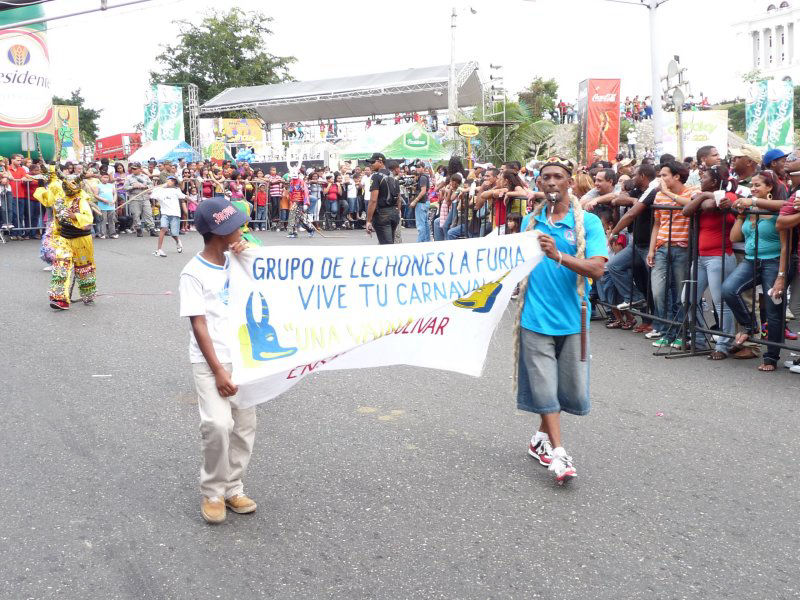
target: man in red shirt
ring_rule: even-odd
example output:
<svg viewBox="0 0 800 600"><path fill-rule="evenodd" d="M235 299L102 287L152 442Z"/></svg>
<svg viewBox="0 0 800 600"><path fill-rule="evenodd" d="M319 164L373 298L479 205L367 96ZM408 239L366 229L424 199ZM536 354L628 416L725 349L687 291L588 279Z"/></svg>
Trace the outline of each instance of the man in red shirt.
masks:
<svg viewBox="0 0 800 600"><path fill-rule="evenodd" d="M11 240L35 237L32 230L27 228L37 225L29 223L31 216L28 189L31 178L26 169L22 166L23 158L21 154L13 154L11 160L8 171L11 188L11 221L15 227L11 233Z"/></svg>

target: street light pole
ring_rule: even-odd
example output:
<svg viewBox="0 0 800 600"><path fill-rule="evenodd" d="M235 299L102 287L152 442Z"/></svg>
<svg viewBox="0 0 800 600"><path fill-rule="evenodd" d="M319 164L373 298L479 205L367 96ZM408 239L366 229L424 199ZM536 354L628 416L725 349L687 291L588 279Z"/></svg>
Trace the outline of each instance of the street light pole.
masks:
<svg viewBox="0 0 800 600"><path fill-rule="evenodd" d="M653 113L653 119L654 146L653 150L656 160L660 157L663 150L663 127L664 119L663 106L661 100L661 80L659 72L659 49L657 31L656 13L658 6L662 3L657 0L648 0L650 35L651 59L651 105Z"/></svg>
<svg viewBox="0 0 800 600"><path fill-rule="evenodd" d="M456 19L457 15L456 8L453 6L451 17L451 54L448 85L448 122L453 124L457 119L457 112L458 102L457 95L455 39L456 41ZM453 128L448 128L451 135L451 139L455 139L455 132Z"/></svg>

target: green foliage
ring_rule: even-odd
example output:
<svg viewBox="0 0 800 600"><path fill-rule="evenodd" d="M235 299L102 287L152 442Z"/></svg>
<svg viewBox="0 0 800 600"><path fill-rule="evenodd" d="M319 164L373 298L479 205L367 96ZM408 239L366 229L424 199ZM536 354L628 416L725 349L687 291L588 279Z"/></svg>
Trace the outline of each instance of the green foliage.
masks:
<svg viewBox="0 0 800 600"><path fill-rule="evenodd" d="M151 83L176 84L194 83L198 86L200 103L205 102L230 87L271 84L291 80L287 69L296 59L292 57L277 56L267 51L266 38L273 33L269 26L273 19L257 11L244 11L238 8L233 8L224 13L214 11L197 25L186 21L174 21L180 28L177 44L164 46L164 50L156 59L161 70L151 72Z"/></svg>
<svg viewBox="0 0 800 600"><path fill-rule="evenodd" d="M534 119L539 120L545 111L550 111L555 108L558 91L558 85L555 79L551 79L545 80L541 77L536 77L525 89L519 92L518 96L520 102L525 104L529 107Z"/></svg>
<svg viewBox="0 0 800 600"><path fill-rule="evenodd" d="M764 76L759 69L756 68L744 74L742 77L743 82L749 84L754 83L758 81L765 80L769 80L773 79L773 76Z"/></svg>
<svg viewBox="0 0 800 600"><path fill-rule="evenodd" d="M482 127L478 136L480 143L478 147L482 160L498 165L506 161L517 161L524 163L546 146L552 137L555 127L553 123L536 119L534 114L525 103L506 102L505 121L516 121L520 122L506 127L505 154L504 158L503 130L502 126L488 127ZM503 121L502 103L496 103L490 109L491 113L500 113L484 116L481 107L477 107L473 112L471 119L477 121Z"/></svg>
<svg viewBox="0 0 800 600"><path fill-rule="evenodd" d="M620 124L620 141L627 143L628 137L627 137L629 132L633 127L632 123L626 119L621 119Z"/></svg>
<svg viewBox="0 0 800 600"><path fill-rule="evenodd" d="M72 91L69 98L62 98L54 95L52 102L56 105L67 105L78 106L79 120L79 133L81 141L87 145L92 145L97 138L98 130L97 119L101 116L102 109L92 109L85 106L85 99L82 97L80 88Z"/></svg>
<svg viewBox="0 0 800 600"><path fill-rule="evenodd" d="M728 113L728 125L729 129L740 135L744 136L746 132L746 126L745 103L742 102L732 104L727 107Z"/></svg>
<svg viewBox="0 0 800 600"><path fill-rule="evenodd" d="M793 103L794 101L794 109L793 114L795 126L800 126L800 85L796 85L794 88Z"/></svg>

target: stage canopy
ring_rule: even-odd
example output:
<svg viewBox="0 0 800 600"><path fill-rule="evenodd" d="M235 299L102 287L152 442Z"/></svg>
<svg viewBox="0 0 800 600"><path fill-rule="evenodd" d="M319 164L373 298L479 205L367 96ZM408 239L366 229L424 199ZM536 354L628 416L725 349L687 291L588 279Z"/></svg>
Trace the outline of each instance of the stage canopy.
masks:
<svg viewBox="0 0 800 600"><path fill-rule="evenodd" d="M319 120L435 110L447 109L447 98L449 65L412 69L399 71L322 80L290 82L260 86L230 88L203 104L200 110L201 114L217 114L235 110L255 110L266 123L282 123ZM475 106L482 102L482 89L476 62L456 64L456 78L458 86L458 103L460 107Z"/></svg>

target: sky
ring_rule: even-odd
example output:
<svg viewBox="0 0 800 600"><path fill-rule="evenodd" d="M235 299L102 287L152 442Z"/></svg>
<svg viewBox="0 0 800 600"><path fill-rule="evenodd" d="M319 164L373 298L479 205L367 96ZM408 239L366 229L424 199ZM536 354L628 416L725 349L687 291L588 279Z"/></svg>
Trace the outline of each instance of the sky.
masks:
<svg viewBox="0 0 800 600"><path fill-rule="evenodd" d="M537 76L554 77L559 84L559 96L570 102L576 97L579 82L589 77L622 79L622 97L650 95L650 44L648 11L642 6L595 0L405 0L401 2L353 0L335 4L326 0L303 0L297 3L256 0L238 0L235 4L245 10L258 9L274 19L267 47L272 54L296 56L291 73L297 80L320 79L450 63L450 14L454 5L457 10L456 61L476 60L480 65L483 79L488 81L488 64L502 64L507 90L517 92ZM49 23L52 91L61 97L80 87L89 107L103 109L99 123L101 136L130 131L142 118L145 89L162 45L176 42L176 20L200 21L208 12L233 3L205 0L155 0L142 4ZM658 9L658 31L661 44L659 62L664 68L673 55L679 55L696 96L702 91L712 102L744 95L741 73L749 69L737 58L745 55L731 25L768 0L669 0ZM45 5L49 16L98 6L100 0L56 0Z"/></svg>

